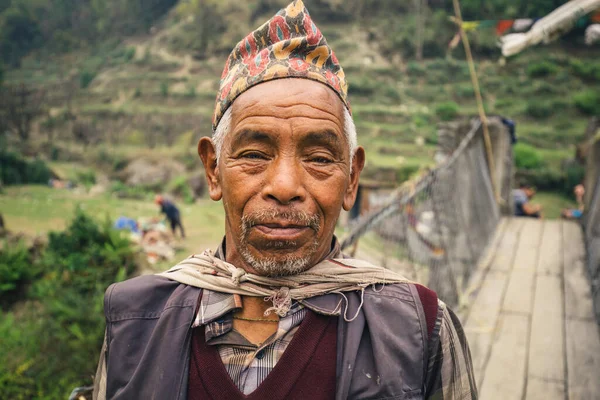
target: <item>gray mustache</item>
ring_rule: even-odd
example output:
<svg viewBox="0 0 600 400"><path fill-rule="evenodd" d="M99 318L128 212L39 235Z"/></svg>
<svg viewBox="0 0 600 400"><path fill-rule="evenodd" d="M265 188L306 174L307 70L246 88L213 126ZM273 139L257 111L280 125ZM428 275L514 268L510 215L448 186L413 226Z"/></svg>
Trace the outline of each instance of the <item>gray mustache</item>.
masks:
<svg viewBox="0 0 600 400"><path fill-rule="evenodd" d="M310 214L306 212L297 210L288 210L284 211L272 210L263 210L244 215L241 220L242 230L242 234L246 233L251 228L256 225L277 221L280 222L285 222L292 225L307 226L313 230L318 231L320 227L320 221L318 215L314 214Z"/></svg>

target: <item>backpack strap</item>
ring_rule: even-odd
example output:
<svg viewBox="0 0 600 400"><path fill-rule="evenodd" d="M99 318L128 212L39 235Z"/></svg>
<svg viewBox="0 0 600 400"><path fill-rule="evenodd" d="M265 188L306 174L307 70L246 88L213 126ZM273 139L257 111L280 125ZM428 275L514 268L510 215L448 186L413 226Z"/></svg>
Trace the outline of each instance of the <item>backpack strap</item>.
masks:
<svg viewBox="0 0 600 400"><path fill-rule="evenodd" d="M415 284L419 297L421 301L425 316L427 328L428 335L428 339L430 339L438 316L438 298L436 292L424 286L419 284Z"/></svg>

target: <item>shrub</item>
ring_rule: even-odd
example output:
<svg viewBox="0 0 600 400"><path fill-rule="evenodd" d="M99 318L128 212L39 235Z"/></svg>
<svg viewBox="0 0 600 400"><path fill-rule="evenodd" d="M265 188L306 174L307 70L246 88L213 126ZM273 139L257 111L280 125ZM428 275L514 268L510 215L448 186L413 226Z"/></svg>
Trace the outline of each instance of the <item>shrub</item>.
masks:
<svg viewBox="0 0 600 400"><path fill-rule="evenodd" d="M600 116L600 92L593 90L587 90L582 92L575 95L573 99L575 105L578 110L587 115L596 116Z"/></svg>
<svg viewBox="0 0 600 400"><path fill-rule="evenodd" d="M5 242L2 248L0 248L0 308L4 308L12 304L16 299L13 297L25 283L29 282L36 274L36 269L32 262L30 255L24 243L21 241L15 244Z"/></svg>
<svg viewBox="0 0 600 400"><path fill-rule="evenodd" d="M525 169L529 170L539 168L544 165L542 156L535 148L529 145L522 143L517 143L514 148L515 163L518 169Z"/></svg>
<svg viewBox="0 0 600 400"><path fill-rule="evenodd" d="M52 172L51 171L42 160L37 159L33 161L28 161L16 153L8 152L0 152L0 178L4 184L10 185L13 184L46 184L52 176Z"/></svg>
<svg viewBox="0 0 600 400"><path fill-rule="evenodd" d="M137 186L128 185L122 182L118 181L113 183L110 189L111 193L115 195L120 198L138 199L139 200L149 199L152 195L151 190L148 188Z"/></svg>
<svg viewBox="0 0 600 400"><path fill-rule="evenodd" d="M187 180L186 176L180 176L175 178L169 183L167 187L167 191L173 195L182 197L185 203L189 204L193 204L195 200L194 195Z"/></svg>
<svg viewBox="0 0 600 400"><path fill-rule="evenodd" d="M457 97L460 98L467 99L471 99L475 97L474 89L471 83L462 83L464 84L460 84L454 88L454 92Z"/></svg>
<svg viewBox="0 0 600 400"><path fill-rule="evenodd" d="M0 345L0 385L3 395L16 399L38 398L43 399L64 398L74 387L89 384L94 373L104 334L104 319L102 314L103 294L110 283L128 278L135 269L135 254L128 240L112 229L109 220L101 225L78 209L72 222L64 232L49 233L49 242L39 259L41 276L34 280L27 294L30 302L24 304L17 316L7 312L0 317L0 334L3 340Z"/></svg>
<svg viewBox="0 0 600 400"><path fill-rule="evenodd" d="M534 101L527 104L526 110L526 114L534 118L541 119L547 118L552 115L554 110L551 104L547 102Z"/></svg>
<svg viewBox="0 0 600 400"><path fill-rule="evenodd" d="M349 94L352 96L368 96L372 95L376 92L378 87L377 82L364 76L355 80L349 87Z"/></svg>
<svg viewBox="0 0 600 400"><path fill-rule="evenodd" d="M88 87L95 77L96 73L89 70L84 70L80 72L80 88L84 89Z"/></svg>
<svg viewBox="0 0 600 400"><path fill-rule="evenodd" d="M565 178L564 193L570 196L573 194L573 188L584 180L585 176L585 168L578 164L570 164L564 170L565 174Z"/></svg>
<svg viewBox="0 0 600 400"><path fill-rule="evenodd" d="M384 96L391 100L392 100L397 103L401 101L401 95L399 91L396 87L392 86L387 86L384 90L383 92Z"/></svg>
<svg viewBox="0 0 600 400"><path fill-rule="evenodd" d="M518 170L516 173L516 180L522 184L529 185L534 187L541 191L561 191L564 185L564 175L558 170L543 167L533 170Z"/></svg>
<svg viewBox="0 0 600 400"><path fill-rule="evenodd" d="M141 97L142 93L141 89L138 86L134 91L133 97L136 98L137 98Z"/></svg>
<svg viewBox="0 0 600 400"><path fill-rule="evenodd" d="M420 77L424 76L427 72L426 68L424 67L422 62L410 61L407 65L407 71L410 76L416 77Z"/></svg>
<svg viewBox="0 0 600 400"><path fill-rule="evenodd" d="M160 92L163 97L168 97L169 93L169 86L167 82L161 82L160 87Z"/></svg>
<svg viewBox="0 0 600 400"><path fill-rule="evenodd" d="M435 114L443 121L448 121L453 119L457 117L459 113L459 107L456 103L452 102L445 102L437 105L435 109Z"/></svg>
<svg viewBox="0 0 600 400"><path fill-rule="evenodd" d="M542 62L535 63L528 66L526 72L529 77L536 78L544 77L557 73L559 68L555 64L548 61L540 61Z"/></svg>
<svg viewBox="0 0 600 400"><path fill-rule="evenodd" d="M396 173L396 181L400 183L400 182L404 182L412 178L419 170L419 166L415 165L407 164L408 165L403 165L399 167Z"/></svg>
<svg viewBox="0 0 600 400"><path fill-rule="evenodd" d="M588 82L600 82L600 63L596 62L596 63L588 61L572 60L571 63L571 70L573 74Z"/></svg>
<svg viewBox="0 0 600 400"><path fill-rule="evenodd" d="M81 184L88 188L96 184L96 175L94 171L92 170L85 170L83 171L77 171L76 176L77 174L77 181Z"/></svg>
<svg viewBox="0 0 600 400"><path fill-rule="evenodd" d="M125 62L129 62L130 61L135 57L136 51L135 47L129 47L125 50L124 54L124 58Z"/></svg>
<svg viewBox="0 0 600 400"><path fill-rule="evenodd" d="M193 86L189 86L187 89L186 94L185 92L185 97L191 98L195 98L196 96L196 88Z"/></svg>
<svg viewBox="0 0 600 400"><path fill-rule="evenodd" d="M412 121L416 128L423 128L430 125L430 119L428 115L422 114L414 114L412 117Z"/></svg>

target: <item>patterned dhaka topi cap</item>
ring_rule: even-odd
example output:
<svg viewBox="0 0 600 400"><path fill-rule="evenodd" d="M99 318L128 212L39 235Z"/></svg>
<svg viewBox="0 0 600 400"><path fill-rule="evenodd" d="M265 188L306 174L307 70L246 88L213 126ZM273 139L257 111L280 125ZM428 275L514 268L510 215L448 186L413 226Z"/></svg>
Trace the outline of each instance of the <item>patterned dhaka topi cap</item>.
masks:
<svg viewBox="0 0 600 400"><path fill-rule="evenodd" d="M295 0L284 9L280 10L276 15L238 43L228 57L222 74L213 117L213 132L228 108L238 96L251 87L270 80L285 78L303 78L317 81L327 85L336 92L349 111L350 107L347 97L348 87L344 73L333 51L328 45L325 38L313 22L302 0Z"/></svg>

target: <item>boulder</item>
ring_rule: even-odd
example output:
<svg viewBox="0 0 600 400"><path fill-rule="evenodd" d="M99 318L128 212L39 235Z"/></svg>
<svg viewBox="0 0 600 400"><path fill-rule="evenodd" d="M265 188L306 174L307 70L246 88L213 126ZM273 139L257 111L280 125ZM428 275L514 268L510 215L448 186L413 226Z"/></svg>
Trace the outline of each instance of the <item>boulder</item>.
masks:
<svg viewBox="0 0 600 400"><path fill-rule="evenodd" d="M152 187L163 186L176 177L185 174L185 166L181 163L171 159L162 159L140 158L129 163L122 173L121 178L127 185Z"/></svg>

